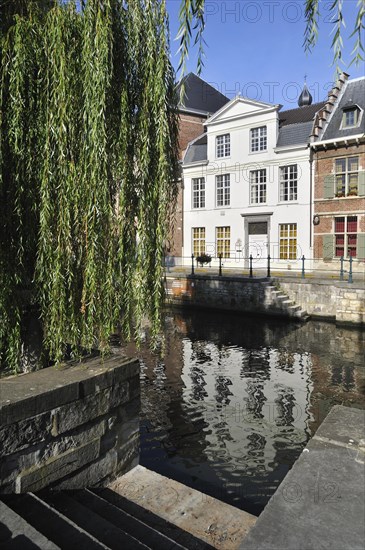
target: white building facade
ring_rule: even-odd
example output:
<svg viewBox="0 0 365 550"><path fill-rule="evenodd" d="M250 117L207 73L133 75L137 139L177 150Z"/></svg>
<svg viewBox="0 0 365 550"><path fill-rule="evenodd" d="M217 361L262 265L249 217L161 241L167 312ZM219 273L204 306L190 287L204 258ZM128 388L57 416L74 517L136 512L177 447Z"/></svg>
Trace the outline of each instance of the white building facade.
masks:
<svg viewBox="0 0 365 550"><path fill-rule="evenodd" d="M270 254L272 265L299 268L301 257L310 258L312 254L311 170L308 143L312 128L314 115L322 104L302 106L298 109L280 112L281 105L274 105L237 97L231 101L205 122L206 133L189 145L183 161L184 193L184 243L183 254L186 259L192 255L196 257L204 253L212 256L214 262L221 253L224 265L234 267L235 263L248 267L248 257L252 255L254 267L265 267Z"/></svg>

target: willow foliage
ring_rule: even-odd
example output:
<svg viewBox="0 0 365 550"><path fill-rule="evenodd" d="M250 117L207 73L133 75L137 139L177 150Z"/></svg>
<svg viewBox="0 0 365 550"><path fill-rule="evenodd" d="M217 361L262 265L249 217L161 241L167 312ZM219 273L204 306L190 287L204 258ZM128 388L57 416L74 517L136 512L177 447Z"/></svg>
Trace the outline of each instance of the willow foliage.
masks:
<svg viewBox="0 0 365 550"><path fill-rule="evenodd" d="M6 0L1 0L0 185L0 337L1 361L17 371L21 351L22 311L31 304L39 308L44 331L44 344L52 360L61 361L67 345L76 353L96 346L107 350L109 335L121 321L125 335L136 333L145 315L151 319L154 334L159 331L159 313L163 295L162 270L165 242L170 236L170 222L176 194L177 122L174 75L169 58L168 25L164 0L89 0L80 4L75 1L20 2L20 9L8 13Z"/></svg>
<svg viewBox="0 0 365 550"><path fill-rule="evenodd" d="M322 10L329 11L329 20L332 26L332 38L331 47L333 51L333 63L339 73L339 63L342 62L343 42L346 26L344 15L344 0L332 0L328 2L321 2L321 0L303 0L305 24L303 48L309 53L317 43L319 34L319 24L323 16ZM204 48L205 41L203 37L207 17L205 13L206 0L180 0L180 7L179 16L180 24L178 33L180 58L179 69L181 69L182 92L181 99L183 99L184 88L182 79L186 72L186 65L190 47L191 39L194 38L194 45L198 45L197 73L200 74L203 68ZM356 0L355 17L351 34L345 38L354 40L353 49L350 55L352 56L349 66L353 64L360 65L364 63L365 57L364 37L365 21L365 0Z"/></svg>

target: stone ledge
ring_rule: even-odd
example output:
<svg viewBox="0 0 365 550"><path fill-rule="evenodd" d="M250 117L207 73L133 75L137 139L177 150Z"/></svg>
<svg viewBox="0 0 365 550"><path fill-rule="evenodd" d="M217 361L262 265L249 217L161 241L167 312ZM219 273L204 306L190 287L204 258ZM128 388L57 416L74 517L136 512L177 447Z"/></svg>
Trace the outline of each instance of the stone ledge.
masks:
<svg viewBox="0 0 365 550"><path fill-rule="evenodd" d="M336 406L331 411L274 494L252 529L239 548L243 550L274 550L282 548L301 550L330 549L344 548L354 550L362 549L365 536L364 513L364 449L361 444L365 439L365 410Z"/></svg>
<svg viewBox="0 0 365 550"><path fill-rule="evenodd" d="M6 378L0 380L0 423L2 427L27 418L33 417L45 412L101 391L125 380L139 373L139 360L124 358L119 356L103 359L99 357L86 360L81 363L67 363L58 368L50 367L39 371Z"/></svg>

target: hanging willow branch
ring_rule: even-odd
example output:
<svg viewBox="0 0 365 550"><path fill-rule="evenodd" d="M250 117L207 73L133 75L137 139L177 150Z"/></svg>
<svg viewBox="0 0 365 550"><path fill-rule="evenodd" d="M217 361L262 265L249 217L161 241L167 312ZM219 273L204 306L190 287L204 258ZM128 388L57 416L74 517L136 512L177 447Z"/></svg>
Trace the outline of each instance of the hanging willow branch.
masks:
<svg viewBox="0 0 365 550"><path fill-rule="evenodd" d="M201 73L203 67L204 49L204 41L203 36L206 18L205 13L206 0L180 0L180 7L179 16L180 24L178 34L180 59L179 64L181 87L181 100L183 100L184 83L183 78L186 72L186 67L190 46L191 38L194 37L194 45L198 44L197 74ZM331 46L333 50L333 63L338 67L338 62L342 60L343 42L343 36L345 24L343 12L344 8L343 0L333 0L325 3L325 9L330 9L333 35ZM304 47L305 51L311 51L316 45L319 34L319 30L321 0L303 0L305 16ZM356 20L350 38L355 37L355 43L352 53L352 59L349 65L354 64L359 65L364 62L364 42L365 0L357 0Z"/></svg>
<svg viewBox="0 0 365 550"><path fill-rule="evenodd" d="M0 144L0 353L1 362L17 371L21 349L21 320L24 309L32 303L39 309L44 331L44 343L51 359L59 363L69 345L75 354L94 347L107 351L109 336L121 322L125 335L137 334L144 316L151 318L154 335L159 331L159 315L162 298L161 276L165 241L170 237L170 222L176 194L177 122L174 73L169 60L168 25L165 2L154 0L89 0L81 5L74 1L51 1L40 6L39 2L19 3L19 10L4 15L7 3L3 0L0 5L3 24L1 37Z"/></svg>

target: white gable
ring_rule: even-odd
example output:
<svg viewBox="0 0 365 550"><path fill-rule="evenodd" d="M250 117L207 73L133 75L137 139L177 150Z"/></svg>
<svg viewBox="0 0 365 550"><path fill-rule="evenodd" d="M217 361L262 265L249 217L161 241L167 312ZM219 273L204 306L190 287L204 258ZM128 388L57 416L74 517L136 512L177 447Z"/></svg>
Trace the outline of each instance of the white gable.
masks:
<svg viewBox="0 0 365 550"><path fill-rule="evenodd" d="M280 106L252 100L241 97L236 97L209 118L205 124L208 126L213 123L222 122L233 118L249 116L275 110Z"/></svg>

